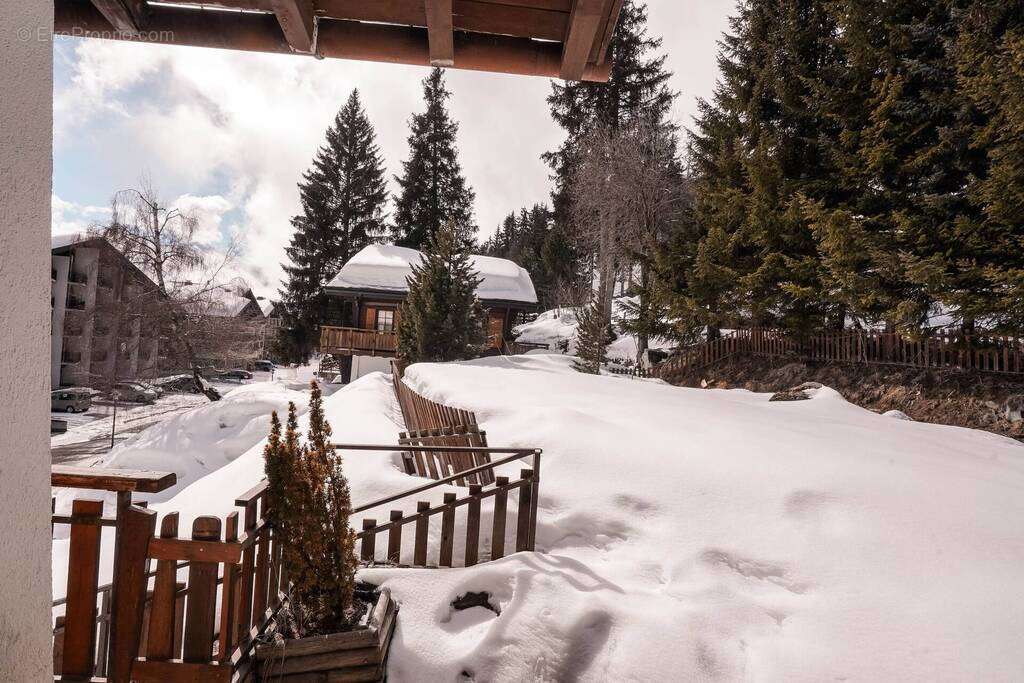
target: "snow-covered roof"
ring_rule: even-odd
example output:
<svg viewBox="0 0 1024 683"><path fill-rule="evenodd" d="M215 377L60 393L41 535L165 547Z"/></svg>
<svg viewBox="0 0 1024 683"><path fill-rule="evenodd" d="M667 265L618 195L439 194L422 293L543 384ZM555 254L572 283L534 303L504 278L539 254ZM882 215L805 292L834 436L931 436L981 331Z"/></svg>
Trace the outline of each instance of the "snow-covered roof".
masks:
<svg viewBox="0 0 1024 683"><path fill-rule="evenodd" d="M413 265L418 265L422 259L422 253L414 249L382 244L373 244L364 248L349 260L326 287L333 289L364 290L400 293L408 291L407 277L411 275ZM527 271L512 261L488 256L471 255L472 266L482 280L477 289L478 298L485 301L510 301L534 304L537 299L532 281Z"/></svg>
<svg viewBox="0 0 1024 683"><path fill-rule="evenodd" d="M77 232L73 233L55 235L51 235L51 249L65 248L92 238L84 233Z"/></svg>
<svg viewBox="0 0 1024 683"><path fill-rule="evenodd" d="M237 316L251 303L251 299L232 291L228 291L221 288L215 288L210 291L209 295L210 305L206 315L221 317L233 317Z"/></svg>

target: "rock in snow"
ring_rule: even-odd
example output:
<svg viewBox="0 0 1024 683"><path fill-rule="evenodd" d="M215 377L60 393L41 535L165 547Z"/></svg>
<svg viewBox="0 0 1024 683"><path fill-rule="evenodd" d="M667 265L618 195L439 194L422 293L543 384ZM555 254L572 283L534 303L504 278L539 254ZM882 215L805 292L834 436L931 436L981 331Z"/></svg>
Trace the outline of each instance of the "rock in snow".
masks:
<svg viewBox="0 0 1024 683"><path fill-rule="evenodd" d="M543 447L536 553L519 553L467 569L366 569L360 578L389 586L402 606L389 664L389 681L684 681L693 680L794 681L848 680L1007 681L1024 679L1020 642L1024 613L1024 445L981 431L889 419L853 405L825 386L798 404L771 403L768 395L739 390L691 389L575 373L567 356L535 355L411 366L405 381L432 399L475 411L492 444ZM338 442L394 442L400 423L387 376L372 373L324 400ZM259 480L263 470L260 443L153 508L182 511L182 529L198 514L227 514L234 495ZM420 481L401 474L397 454L353 452L344 455L355 505L408 488ZM469 593L487 593L487 605L453 607ZM67 542L56 541L54 586L61 586L61 557ZM447 486L416 497L440 503ZM439 529L431 523L430 553L436 557ZM489 529L490 507L484 506L482 528Z"/></svg>
<svg viewBox="0 0 1024 683"><path fill-rule="evenodd" d="M804 383L786 390L774 393L768 401L796 401L809 400L815 395L816 391L822 388L822 384L815 382L804 382Z"/></svg>

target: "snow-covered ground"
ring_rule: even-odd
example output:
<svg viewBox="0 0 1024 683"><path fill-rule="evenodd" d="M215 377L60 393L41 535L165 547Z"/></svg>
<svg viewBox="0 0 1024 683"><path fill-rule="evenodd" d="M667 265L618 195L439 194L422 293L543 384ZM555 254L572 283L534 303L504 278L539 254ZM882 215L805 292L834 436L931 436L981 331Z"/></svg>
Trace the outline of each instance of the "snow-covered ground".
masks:
<svg viewBox="0 0 1024 683"><path fill-rule="evenodd" d="M517 341L534 344L547 344L550 351L575 354L578 331L578 307L563 307L542 312L534 321L516 326L513 330ZM607 348L607 356L610 362L618 364L629 364L635 361L637 352L637 341L635 336L622 331L619 323L625 313L624 302L635 301L635 297L617 297L613 302L613 319L617 337ZM649 345L651 349L669 349L676 345L672 341L655 338L650 340Z"/></svg>
<svg viewBox="0 0 1024 683"><path fill-rule="evenodd" d="M435 400L475 411L492 444L543 447L536 553L520 553L466 570L367 569L362 577L390 586L402 609L388 664L393 681L822 680L1011 681L1024 679L1020 641L1024 624L1024 445L989 433L894 419L856 407L828 388L817 389L809 401L779 402L742 390L699 390L575 373L567 356L531 355L409 367L405 378L416 390ZM374 372L324 400L337 442L393 442L400 426L388 376ZM209 455L230 462L153 506L158 512L181 511L183 530L197 514L228 514L235 496L263 477L262 442L254 442L232 460L226 449L244 447L240 439ZM345 464L356 505L410 487L421 481L400 473L398 454L349 452ZM454 613L450 601L467 591L488 591L500 615L479 606ZM67 544L54 542L54 590L63 592ZM210 450L211 416L191 447L193 453ZM247 438L256 439L262 419L253 416ZM440 502L445 486L417 498ZM436 558L439 525L432 523L431 552ZM485 506L482 528L491 528Z"/></svg>

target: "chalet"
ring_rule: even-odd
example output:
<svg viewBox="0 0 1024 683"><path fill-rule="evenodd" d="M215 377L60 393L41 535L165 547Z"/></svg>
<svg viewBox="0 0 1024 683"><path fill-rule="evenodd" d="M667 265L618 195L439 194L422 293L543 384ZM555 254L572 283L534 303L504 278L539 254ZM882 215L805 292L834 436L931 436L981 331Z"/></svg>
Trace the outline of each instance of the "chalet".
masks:
<svg viewBox="0 0 1024 683"><path fill-rule="evenodd" d="M321 334L320 351L338 357L343 382L375 370L386 369L397 348L397 332L401 305L408 291L407 279L412 273L412 266L420 262L422 255L417 250L389 245L374 244L366 247L349 260L324 289L327 300ZM511 330L527 312L536 310L537 298L532 281L526 270L509 260L475 255L470 258L481 280L477 290L478 297L488 313L488 346L499 352L511 335Z"/></svg>

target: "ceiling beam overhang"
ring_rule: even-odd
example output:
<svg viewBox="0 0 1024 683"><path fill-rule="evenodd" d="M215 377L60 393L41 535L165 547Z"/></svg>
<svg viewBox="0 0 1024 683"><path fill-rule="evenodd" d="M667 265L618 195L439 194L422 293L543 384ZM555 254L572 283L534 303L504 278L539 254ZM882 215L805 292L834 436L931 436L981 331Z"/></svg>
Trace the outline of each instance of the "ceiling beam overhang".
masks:
<svg viewBox="0 0 1024 683"><path fill-rule="evenodd" d="M586 69L600 29L611 9L609 0L575 0L570 17L567 34L563 44L560 77L567 80L583 80Z"/></svg>
<svg viewBox="0 0 1024 683"><path fill-rule="evenodd" d="M270 6L289 45L297 52L310 54L315 51L315 32L313 0L270 0Z"/></svg>
<svg viewBox="0 0 1024 683"><path fill-rule="evenodd" d="M447 67L454 66L454 48L452 0L424 0L429 47L430 63L434 66Z"/></svg>
<svg viewBox="0 0 1024 683"><path fill-rule="evenodd" d="M91 2L116 31L136 36L145 26L146 8L144 0L91 0Z"/></svg>
<svg viewBox="0 0 1024 683"><path fill-rule="evenodd" d="M275 16L270 14L212 11L166 6L149 6L146 42L274 53L296 54L285 39ZM326 19L317 19L316 55L325 58L351 59L422 66L430 66L428 30L416 27ZM562 63L562 47L560 43L497 35L455 32L453 41L458 60L454 68L502 73L558 78ZM90 3L74 0L55 0L54 34L124 40L133 40L132 36L112 31L110 23ZM610 71L609 65L586 64L582 80L606 82Z"/></svg>

